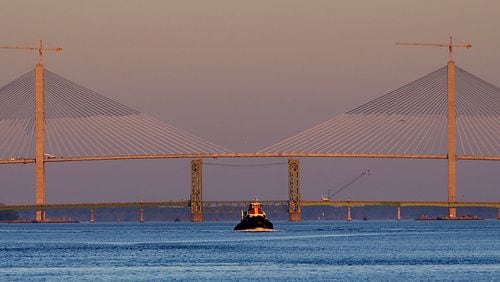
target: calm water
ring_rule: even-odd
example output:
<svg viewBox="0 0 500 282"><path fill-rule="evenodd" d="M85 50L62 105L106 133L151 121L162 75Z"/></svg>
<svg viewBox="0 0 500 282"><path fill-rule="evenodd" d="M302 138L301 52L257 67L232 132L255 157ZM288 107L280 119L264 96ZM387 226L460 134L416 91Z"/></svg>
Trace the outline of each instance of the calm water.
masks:
<svg viewBox="0 0 500 282"><path fill-rule="evenodd" d="M206 222L201 224L187 223L58 224L37 225L33 224L0 224L0 281L27 280L236 280L367 280L399 280L403 279L424 280L466 280L470 281L487 280L500 281L500 221L454 222L376 221L358 222L324 221L295 223L283 222L274 222L277 232L257 233L241 233L231 231L235 223Z"/></svg>

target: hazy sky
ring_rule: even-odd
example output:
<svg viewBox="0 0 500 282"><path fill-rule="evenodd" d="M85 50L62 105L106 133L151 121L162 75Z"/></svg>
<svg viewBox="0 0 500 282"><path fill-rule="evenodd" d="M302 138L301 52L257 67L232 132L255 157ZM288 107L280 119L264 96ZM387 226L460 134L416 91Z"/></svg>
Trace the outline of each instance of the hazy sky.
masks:
<svg viewBox="0 0 500 282"><path fill-rule="evenodd" d="M47 69L111 98L234 151L252 152L272 144L390 91L444 66L447 60L447 49L441 48L397 47L395 41L425 41L446 43L450 34L462 42L471 41L473 49L456 51L456 65L500 87L500 34L500 1L443 1L429 0L407 1L304 0L204 1L128 1L124 0L108 1L12 1L0 0L0 45L36 45L39 39L44 39L48 46L63 47L63 55L47 54L45 64ZM188 198L189 160L155 160L151 161L114 161L47 165L48 202L137 200L142 192L145 200ZM357 183L338 197L358 199L407 199L446 200L446 161L423 160L306 159L302 167L302 194L305 199L318 199L322 193L340 186L365 169L371 168L373 175ZM210 166L204 167L204 198L209 199L245 199L255 196L271 199L287 199L287 166L282 165L269 168L233 168ZM458 200L500 200L499 162L460 162L458 166ZM0 167L1 187L0 202L15 203L34 201L34 167L30 165L4 165ZM0 86L33 69L38 54L23 51L0 50ZM277 160L211 160L220 163L263 163Z"/></svg>

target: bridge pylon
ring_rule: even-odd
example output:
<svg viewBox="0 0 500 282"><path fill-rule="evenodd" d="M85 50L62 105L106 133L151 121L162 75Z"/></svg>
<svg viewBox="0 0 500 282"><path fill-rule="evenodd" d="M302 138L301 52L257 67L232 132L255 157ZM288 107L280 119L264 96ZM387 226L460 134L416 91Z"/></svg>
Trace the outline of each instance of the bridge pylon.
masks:
<svg viewBox="0 0 500 282"><path fill-rule="evenodd" d="M44 151L45 147L45 111L44 92L45 82L44 75L43 54L47 51L54 51L58 53L62 53L62 48L45 48L42 41L40 39L38 47L22 46L0 46L3 49L13 49L34 51L38 51L39 55L39 62L35 68L35 162L36 166L35 171L36 176L35 199L36 204L41 206L45 205L46 198L45 179L45 165L44 161L45 153ZM36 214L36 221L46 221L46 213L43 209L37 209Z"/></svg>
<svg viewBox="0 0 500 282"><path fill-rule="evenodd" d="M300 186L300 161L297 159L291 159L291 157L288 161L289 169L288 181L289 195L289 221L301 221Z"/></svg>
<svg viewBox="0 0 500 282"><path fill-rule="evenodd" d="M35 68L35 141L35 151L36 180L35 189L35 200L37 205L44 205L46 200L45 162L44 158L45 156L44 150L45 138L45 121L44 98L44 68L43 64L37 64ZM46 213L44 209L36 211L36 221L46 221Z"/></svg>
<svg viewBox="0 0 500 282"><path fill-rule="evenodd" d="M449 52L449 58L447 68L447 129L448 157L447 155L448 163L448 203L456 203L456 93L455 70L455 63L453 57L453 48L466 48L468 49L472 47L471 43L459 44L453 43L453 39L450 35L448 44L426 43L412 42L414 43L404 42L400 42L396 45L419 46L447 47ZM456 218L456 207L448 207L448 218Z"/></svg>
<svg viewBox="0 0 500 282"><path fill-rule="evenodd" d="M202 159L191 160L191 191L190 195L191 217L191 222L203 222L203 213L202 206L203 208L202 197Z"/></svg>
<svg viewBox="0 0 500 282"><path fill-rule="evenodd" d="M450 59L447 66L448 80L447 82L448 88L447 92L448 98L448 144L448 202L456 202L456 100L455 65L454 61ZM456 218L457 213L455 207L448 207L448 214L449 218Z"/></svg>

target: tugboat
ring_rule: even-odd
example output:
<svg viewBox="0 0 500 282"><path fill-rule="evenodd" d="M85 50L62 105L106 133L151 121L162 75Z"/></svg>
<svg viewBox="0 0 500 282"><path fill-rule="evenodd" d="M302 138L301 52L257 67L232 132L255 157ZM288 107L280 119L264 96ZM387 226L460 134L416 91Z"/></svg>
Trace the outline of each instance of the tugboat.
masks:
<svg viewBox="0 0 500 282"><path fill-rule="evenodd" d="M272 231L273 229L273 225L267 218L265 213L262 209L262 204L257 199L253 199L249 205L248 211L241 211L241 222L233 228L236 231L253 231L257 232Z"/></svg>

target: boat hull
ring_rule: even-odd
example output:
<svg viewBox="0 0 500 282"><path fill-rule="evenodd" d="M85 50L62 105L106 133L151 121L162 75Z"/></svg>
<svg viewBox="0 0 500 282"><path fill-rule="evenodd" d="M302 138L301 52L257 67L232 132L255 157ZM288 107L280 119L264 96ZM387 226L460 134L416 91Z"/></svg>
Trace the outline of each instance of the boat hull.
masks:
<svg viewBox="0 0 500 282"><path fill-rule="evenodd" d="M234 228L235 231L247 230L260 231L266 231L273 230L273 225L267 218L260 216L247 216L237 225Z"/></svg>

